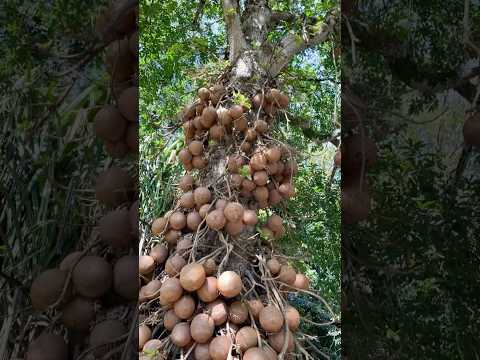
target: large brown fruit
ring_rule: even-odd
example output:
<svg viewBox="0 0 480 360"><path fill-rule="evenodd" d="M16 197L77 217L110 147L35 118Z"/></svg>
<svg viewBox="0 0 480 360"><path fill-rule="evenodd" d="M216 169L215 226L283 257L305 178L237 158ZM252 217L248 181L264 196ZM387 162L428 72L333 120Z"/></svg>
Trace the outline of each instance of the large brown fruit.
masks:
<svg viewBox="0 0 480 360"><path fill-rule="evenodd" d="M171 257L166 261L165 266L165 272L170 276L175 276L180 273L182 269L186 264L186 262L184 258L177 254Z"/></svg>
<svg viewBox="0 0 480 360"><path fill-rule="evenodd" d="M194 178L190 175L184 175L181 179L179 183L179 188L184 192L193 190L194 184L195 183Z"/></svg>
<svg viewBox="0 0 480 360"><path fill-rule="evenodd" d="M276 275L280 272L282 264L275 258L273 258L267 261L267 266L272 275Z"/></svg>
<svg viewBox="0 0 480 360"><path fill-rule="evenodd" d="M261 349L257 347L255 347L248 349L245 353L242 360L267 360L266 354L265 354L264 350Z"/></svg>
<svg viewBox="0 0 480 360"><path fill-rule="evenodd" d="M180 206L187 209L192 209L196 206L195 205L194 195L192 191L191 191L184 193L180 198L178 203L179 203Z"/></svg>
<svg viewBox="0 0 480 360"><path fill-rule="evenodd" d="M212 127L216 122L218 118L218 116L215 108L211 106L209 106L204 109L202 113L201 120L202 126L206 129L208 129Z"/></svg>
<svg viewBox="0 0 480 360"><path fill-rule="evenodd" d="M224 215L224 211L220 210L214 210L208 214L206 218L206 222L209 227L210 228L214 230L220 230L224 227L226 223L226 219Z"/></svg>
<svg viewBox="0 0 480 360"><path fill-rule="evenodd" d="M282 195L280 193L277 189L274 189L269 192L268 202L272 205L274 206L280 203L283 199Z"/></svg>
<svg viewBox="0 0 480 360"><path fill-rule="evenodd" d="M225 135L225 128L219 125L214 125L210 128L209 133L209 135L211 139L218 141L220 141L224 139Z"/></svg>
<svg viewBox="0 0 480 360"><path fill-rule="evenodd" d="M463 129L463 134L464 140L466 144L471 146L480 147L480 113L476 112L467 117L464 124Z"/></svg>
<svg viewBox="0 0 480 360"><path fill-rule="evenodd" d="M227 164L228 171L232 173L238 173L240 169L243 165L244 164L243 159L241 155L232 155L228 157Z"/></svg>
<svg viewBox="0 0 480 360"><path fill-rule="evenodd" d="M253 175L253 180L257 186L265 186L267 183L269 178L267 172L265 171L256 171Z"/></svg>
<svg viewBox="0 0 480 360"><path fill-rule="evenodd" d="M210 191L207 187L198 187L194 192L194 196L195 202L197 206L201 206L205 204L210 202L212 195Z"/></svg>
<svg viewBox="0 0 480 360"><path fill-rule="evenodd" d="M240 105L233 105L229 110L229 114L232 119L235 120L239 118L243 115L243 107Z"/></svg>
<svg viewBox="0 0 480 360"><path fill-rule="evenodd" d="M193 340L200 344L207 343L212 337L215 329L215 325L213 319L207 314L197 314L193 319L190 326L190 330Z"/></svg>
<svg viewBox="0 0 480 360"><path fill-rule="evenodd" d="M238 331L236 335L235 341L237 346L239 347L241 352L243 353L247 350L256 346L258 341L257 336L257 331L253 328L249 326L245 326Z"/></svg>
<svg viewBox="0 0 480 360"><path fill-rule="evenodd" d="M247 305L244 303L240 301L236 301L229 305L229 319L233 324L240 325L246 322L248 318L249 314Z"/></svg>
<svg viewBox="0 0 480 360"><path fill-rule="evenodd" d="M211 276L206 278L203 284L197 291L198 298L202 301L206 303L208 303L212 302L217 299L219 295L216 277Z"/></svg>
<svg viewBox="0 0 480 360"><path fill-rule="evenodd" d="M247 305L252 315L255 319L258 319L260 312L263 310L264 306L261 300L257 299L252 299L247 302Z"/></svg>
<svg viewBox="0 0 480 360"><path fill-rule="evenodd" d="M268 130L268 124L266 121L262 120L256 120L254 124L254 128L257 133L263 134L267 132Z"/></svg>
<svg viewBox="0 0 480 360"><path fill-rule="evenodd" d="M116 166L112 166L98 176L95 186L96 199L108 206L118 206L125 202L129 201L130 198L133 191L133 180L126 171Z"/></svg>
<svg viewBox="0 0 480 360"><path fill-rule="evenodd" d="M194 140L189 144L188 149L193 156L198 156L202 154L203 152L203 145L201 141Z"/></svg>
<svg viewBox="0 0 480 360"><path fill-rule="evenodd" d="M167 331L172 331L175 326L182 321L175 313L173 309L169 310L165 313L163 322L165 329L169 330Z"/></svg>
<svg viewBox="0 0 480 360"><path fill-rule="evenodd" d="M232 346L232 342L229 336L216 336L212 341L209 346L210 357L211 356L213 360L227 360Z"/></svg>
<svg viewBox="0 0 480 360"><path fill-rule="evenodd" d="M169 223L172 229L177 230L182 230L186 225L186 216L181 212L177 211L172 214L169 219Z"/></svg>
<svg viewBox="0 0 480 360"><path fill-rule="evenodd" d="M155 267L155 263L154 258L148 255L142 255L138 260L138 273L141 275L148 275L152 273L154 271Z"/></svg>
<svg viewBox="0 0 480 360"><path fill-rule="evenodd" d="M127 126L127 122L120 112L117 108L111 105L105 105L102 109L97 112L94 119L94 127L96 136L97 136L103 140L106 140L114 142L118 141L122 139L125 133Z"/></svg>
<svg viewBox="0 0 480 360"><path fill-rule="evenodd" d="M297 272L295 281L293 285L293 286L300 289L307 290L309 289L310 283L309 279L303 274L298 273Z"/></svg>
<svg viewBox="0 0 480 360"><path fill-rule="evenodd" d="M198 90L198 96L203 102L207 102L210 98L211 93L210 93L209 89L203 87Z"/></svg>
<svg viewBox="0 0 480 360"><path fill-rule="evenodd" d="M209 347L210 343L208 342L204 344L198 344L195 346L194 353L194 359L197 360L212 360L212 359L209 352Z"/></svg>
<svg viewBox="0 0 480 360"><path fill-rule="evenodd" d="M64 340L60 335L43 332L40 336L35 339L28 345L28 349L25 358L27 360L68 360L68 349L67 345Z"/></svg>
<svg viewBox="0 0 480 360"><path fill-rule="evenodd" d="M139 257L135 255L126 255L117 260L114 266L113 273L113 287L116 293L126 300L132 301L137 299L139 290L138 277L139 276L138 271Z"/></svg>
<svg viewBox="0 0 480 360"><path fill-rule="evenodd" d="M187 215L187 225L188 229L193 230L191 231L196 231L197 229L200 225L202 221L202 217L200 216L199 212L195 211L191 212Z"/></svg>
<svg viewBox="0 0 480 360"><path fill-rule="evenodd" d="M224 301L217 299L217 300L207 304L207 311L208 313L212 318L215 324L215 326L219 326L223 324L227 321L228 317L228 309Z"/></svg>
<svg viewBox="0 0 480 360"><path fill-rule="evenodd" d="M240 294L242 290L243 286L243 282L238 274L232 271L224 271L219 277L217 281L217 285L220 293L226 298L232 298Z"/></svg>
<svg viewBox="0 0 480 360"><path fill-rule="evenodd" d="M113 273L111 265L102 257L92 255L83 257L74 269L72 277L74 286L78 294L90 298L97 298L107 293L111 288L113 280Z"/></svg>
<svg viewBox="0 0 480 360"><path fill-rule="evenodd" d="M188 319L193 315L195 311L196 305L195 301L193 297L189 295L183 295L180 299L175 302L174 307L175 314L180 318L184 320Z"/></svg>
<svg viewBox="0 0 480 360"><path fill-rule="evenodd" d="M238 222L242 220L244 212L244 208L240 203L236 202L229 202L226 206L224 210L224 214L226 219L231 222Z"/></svg>
<svg viewBox="0 0 480 360"><path fill-rule="evenodd" d="M193 157L189 150L185 148L181 150L180 150L178 154L178 157L182 163L189 163L191 162Z"/></svg>
<svg viewBox="0 0 480 360"><path fill-rule="evenodd" d="M166 233L164 237L168 244L173 246L174 244L175 246L178 240L181 235L181 232L177 230L171 230L167 232Z"/></svg>
<svg viewBox="0 0 480 360"><path fill-rule="evenodd" d="M297 309L292 306L288 306L286 309L286 318L287 324L291 332L292 331L293 332L297 330L300 324L300 315Z"/></svg>
<svg viewBox="0 0 480 360"><path fill-rule="evenodd" d="M130 87L123 91L118 100L118 106L120 111L124 117L128 120L132 122L138 122L138 113L139 109L138 105L139 91L138 87Z"/></svg>
<svg viewBox="0 0 480 360"><path fill-rule="evenodd" d="M288 182L285 182L280 185L278 190L280 194L281 194L283 198L287 199L291 198L295 196L295 190L292 184Z"/></svg>
<svg viewBox="0 0 480 360"><path fill-rule="evenodd" d="M148 283L140 289L139 298L139 300L141 303L145 301L153 299L159 296L160 291L162 284L160 280L153 279L155 280L153 280L149 282Z"/></svg>
<svg viewBox="0 0 480 360"><path fill-rule="evenodd" d="M59 300L64 288L68 273L58 269L49 269L37 276L33 282L30 289L30 296L33 307L37 310L44 311ZM67 288L67 297L70 292Z"/></svg>
<svg viewBox="0 0 480 360"><path fill-rule="evenodd" d="M73 269L76 264L80 259L82 256L82 252L80 251L74 251L66 256L62 261L59 266L60 270L68 272Z"/></svg>
<svg viewBox="0 0 480 360"><path fill-rule="evenodd" d="M269 196L269 192L267 187L263 186L264 187L256 187L254 190L253 194L255 199L259 202L263 202L268 200Z"/></svg>
<svg viewBox="0 0 480 360"><path fill-rule="evenodd" d="M151 226L151 230L154 235L159 235L165 230L168 223L168 221L165 217L161 217L154 220Z"/></svg>
<svg viewBox="0 0 480 360"><path fill-rule="evenodd" d="M225 230L227 233L228 234L232 236L236 236L242 233L245 227L244 223L241 221L237 222L227 222L227 224L225 226Z"/></svg>
<svg viewBox="0 0 480 360"><path fill-rule="evenodd" d="M206 278L206 274L203 265L198 263L192 263L183 267L180 273L180 281L183 288L188 291L191 292L195 291L201 288L204 283Z"/></svg>
<svg viewBox="0 0 480 360"><path fill-rule="evenodd" d="M296 273L292 266L286 265L282 265L278 276L278 280L285 283L289 285L293 285L296 279Z"/></svg>
<svg viewBox="0 0 480 360"><path fill-rule="evenodd" d="M248 210L248 209L244 211L243 216L243 223L247 225L253 226L257 224L258 222L258 218L255 211L253 210Z"/></svg>
<svg viewBox="0 0 480 360"><path fill-rule="evenodd" d="M272 305L268 305L262 309L259 315L259 320L260 324L265 331L275 333L281 330L284 323L284 317L282 313L276 306Z"/></svg>
<svg viewBox="0 0 480 360"><path fill-rule="evenodd" d="M170 335L170 338L173 344L180 348L182 348L186 346L190 343L192 339L190 331L190 327L188 323L184 322L183 322L176 324L172 331Z"/></svg>
<svg viewBox="0 0 480 360"><path fill-rule="evenodd" d="M250 165L253 170L256 171L264 170L266 168L267 164L267 160L264 154L260 152L256 152L252 157L250 161Z"/></svg>
<svg viewBox="0 0 480 360"><path fill-rule="evenodd" d="M193 168L198 169L202 169L206 167L207 165L207 161L204 157L200 156L194 156L192 160L192 164Z"/></svg>
<svg viewBox="0 0 480 360"><path fill-rule="evenodd" d="M274 146L269 148L265 151L265 156L267 159L269 163L276 163L281 160L281 155L282 155L281 151L278 147Z"/></svg>
<svg viewBox="0 0 480 360"><path fill-rule="evenodd" d="M232 122L233 121L231 116L230 115L228 110L222 107L220 107L217 111L218 119L221 125L225 126L229 126Z"/></svg>
<svg viewBox="0 0 480 360"><path fill-rule="evenodd" d="M268 340L268 342L273 349L279 353L281 352L285 343L285 331L280 331L280 332L273 334L269 335ZM295 349L294 335L289 331L287 333L287 343L288 341L287 349L287 353L292 353Z"/></svg>
<svg viewBox="0 0 480 360"><path fill-rule="evenodd" d="M377 153L377 147L373 140L369 137L358 134L346 138L343 140L341 148L342 166L342 173L347 174L355 174L360 172L362 168L362 164L365 163L365 169L370 169L376 164L378 156Z"/></svg>
<svg viewBox="0 0 480 360"><path fill-rule="evenodd" d="M233 125L234 129L241 132L245 131L248 127L248 123L247 119L243 116L241 116L233 121Z"/></svg>
<svg viewBox="0 0 480 360"><path fill-rule="evenodd" d="M99 234L102 241L111 246L118 249L126 248L130 246L133 238L130 223L129 213L127 209L119 209L108 212L99 222Z"/></svg>
<svg viewBox="0 0 480 360"><path fill-rule="evenodd" d="M182 287L179 279L175 278L169 278L164 281L159 290L160 298L162 303L172 304L179 300L182 296L184 291Z"/></svg>
<svg viewBox="0 0 480 360"><path fill-rule="evenodd" d="M126 328L121 321L117 320L105 320L95 326L90 334L89 341L89 345L94 349L93 354L98 358L100 358L106 354L111 348L111 342L118 339L122 336L128 332Z"/></svg>
<svg viewBox="0 0 480 360"><path fill-rule="evenodd" d="M78 331L85 331L89 329L90 324L95 318L95 308L93 303L89 300L80 297L76 297L70 302L62 309L62 315L61 320L65 327L71 330ZM137 296L138 290L135 296Z"/></svg>

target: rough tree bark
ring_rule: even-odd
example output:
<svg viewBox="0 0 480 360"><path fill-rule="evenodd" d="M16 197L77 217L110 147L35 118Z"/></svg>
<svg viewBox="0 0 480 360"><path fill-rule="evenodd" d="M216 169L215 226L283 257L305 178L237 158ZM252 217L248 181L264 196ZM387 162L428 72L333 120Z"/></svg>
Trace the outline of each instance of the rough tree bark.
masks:
<svg viewBox="0 0 480 360"><path fill-rule="evenodd" d="M237 0L222 0L224 19L228 36L229 50L229 60L233 67L231 81L236 86L242 87L242 82L259 87L267 81L274 79L280 74L296 55L307 49L320 44L325 41L333 31L336 23L335 16L329 16L323 24L315 26L315 31L309 34L299 34L291 31L277 45L271 44L267 41L268 32L283 21L295 21L299 19L297 15L287 12L272 12L266 0L247 0L243 14Z"/></svg>

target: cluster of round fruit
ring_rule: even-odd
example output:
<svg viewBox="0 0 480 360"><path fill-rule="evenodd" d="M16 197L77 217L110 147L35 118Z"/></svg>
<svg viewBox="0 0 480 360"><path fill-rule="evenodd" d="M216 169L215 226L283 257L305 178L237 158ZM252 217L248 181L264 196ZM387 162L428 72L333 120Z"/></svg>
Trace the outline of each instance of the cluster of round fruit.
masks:
<svg viewBox="0 0 480 360"><path fill-rule="evenodd" d="M352 104L342 102L343 109L342 120L342 127L345 123L347 137L346 135L343 139L339 150L335 156L335 165L342 168L342 223L351 224L366 219L370 213L371 205L371 200L365 175L367 170L371 169L376 163L378 158L377 147L375 143L366 133L365 129L360 128L360 123L361 109L354 108Z"/></svg>
<svg viewBox="0 0 480 360"><path fill-rule="evenodd" d="M102 107L97 113L94 120L94 126L96 135L103 140L106 152L111 156L117 158L123 158L129 153L138 153L138 102L139 98L138 79L138 31L136 19L138 15L137 7L129 11L118 19L114 26L110 27L116 8L112 4L97 20L97 31L102 39L108 44L105 51L105 62L107 71L110 75L113 92L116 100L116 105L108 104Z"/></svg>
<svg viewBox="0 0 480 360"><path fill-rule="evenodd" d="M194 344L193 353L196 360L227 360L231 354L233 349L245 359L276 359L287 340L287 353L294 351L295 345L293 332L298 329L300 322L300 315L294 307L288 306L282 311L280 307L273 303L264 304L262 300L255 298L244 300L240 296L244 287L241 277L235 271L224 271L216 278L216 265L210 261L186 264L183 259L183 265L174 270L165 268L169 276L163 282L159 280L152 280L140 290L141 302L158 300L164 308L163 327L170 332L170 339L173 344L187 353ZM279 281L301 289L309 289L309 280L302 274L297 274L293 268L275 259L269 259L267 266L271 273ZM149 355L155 359L155 353L165 346L164 340L152 339L152 331L148 325L142 324L139 328L139 345L140 357ZM141 270L152 275L155 264L163 263L168 255L168 248L162 245L156 245L151 249L149 259L145 258ZM267 339L268 346L263 340Z"/></svg>
<svg viewBox="0 0 480 360"><path fill-rule="evenodd" d="M287 160L287 154L282 152L279 147L274 146L258 149L251 157L246 169L243 167L246 165L243 157L239 155L233 155L228 158L227 167L230 173L230 180L233 188L240 190L240 195L246 199L255 199L257 208L265 208L272 205L275 206L285 199L289 199L295 195L295 191L292 181L292 177L298 173L298 166L294 160Z"/></svg>
<svg viewBox="0 0 480 360"><path fill-rule="evenodd" d="M77 251L66 256L57 268L45 270L36 277L32 283L30 291L30 296L33 307L39 311L47 311L54 308L60 312L60 319L65 328L74 333L84 334L88 341L88 346L95 347L95 356L105 355L109 347L100 345L110 343L128 332L125 327L120 321L108 320L97 322L88 336L88 332L97 317L96 307L103 302L109 302L113 298L119 298L113 301L119 303L136 301L138 294L138 283L136 277L139 256L127 255L119 257L113 265L102 257ZM62 336L45 332L29 345L27 353L27 359L37 359L37 355L43 355L39 358L60 360L67 359L68 351L63 351L68 348Z"/></svg>

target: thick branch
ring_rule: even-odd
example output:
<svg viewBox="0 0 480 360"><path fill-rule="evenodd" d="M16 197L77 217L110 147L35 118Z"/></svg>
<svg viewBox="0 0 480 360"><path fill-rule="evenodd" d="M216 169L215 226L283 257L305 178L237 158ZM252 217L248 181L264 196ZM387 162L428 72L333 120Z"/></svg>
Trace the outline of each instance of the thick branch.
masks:
<svg viewBox="0 0 480 360"><path fill-rule="evenodd" d="M269 72L272 77L276 77L291 61L296 55L308 48L311 48L324 42L333 31L336 23L335 18L332 16L327 19L326 23L320 25L314 34L306 38L299 35L300 34L292 33L288 34L280 43L280 49L275 52L279 55L274 56L273 62L269 70Z"/></svg>
<svg viewBox="0 0 480 360"><path fill-rule="evenodd" d="M269 8L266 0L254 0L256 1L248 0L242 19L243 27L246 39L251 44L258 47L265 41L268 31L268 27L271 20L271 11Z"/></svg>
<svg viewBox="0 0 480 360"><path fill-rule="evenodd" d="M239 12L239 8L237 0L222 0L222 4L225 24L227 30L229 46L229 60L233 65L247 46L242 27Z"/></svg>

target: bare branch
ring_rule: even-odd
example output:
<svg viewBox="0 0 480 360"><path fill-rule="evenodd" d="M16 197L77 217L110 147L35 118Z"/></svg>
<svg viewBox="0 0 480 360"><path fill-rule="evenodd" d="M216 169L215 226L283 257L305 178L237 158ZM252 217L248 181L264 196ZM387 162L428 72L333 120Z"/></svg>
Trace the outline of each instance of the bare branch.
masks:
<svg viewBox="0 0 480 360"><path fill-rule="evenodd" d="M242 28L241 20L240 18L238 2L235 0L222 0L222 5L224 17L225 22L228 35L229 49L229 59L232 64L238 59L241 54L243 50L247 48L245 37Z"/></svg>
<svg viewBox="0 0 480 360"><path fill-rule="evenodd" d="M315 33L307 38L295 33L291 33L285 36L280 43L280 48L277 56L274 57L272 65L269 70L271 76L276 77L290 62L296 55L308 48L311 48L324 42L333 31L336 23L335 17L330 16L325 23L320 25Z"/></svg>

